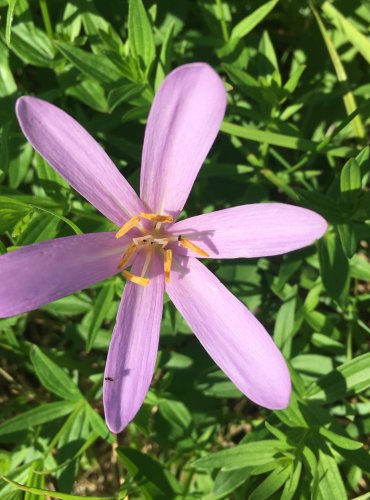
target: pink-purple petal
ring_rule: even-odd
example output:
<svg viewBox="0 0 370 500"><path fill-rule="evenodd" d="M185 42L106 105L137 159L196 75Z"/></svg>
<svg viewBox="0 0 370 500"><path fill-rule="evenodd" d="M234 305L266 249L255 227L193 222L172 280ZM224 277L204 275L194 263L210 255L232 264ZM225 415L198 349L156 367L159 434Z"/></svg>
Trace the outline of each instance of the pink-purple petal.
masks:
<svg viewBox="0 0 370 500"><path fill-rule="evenodd" d="M158 348L159 335L163 306L164 281L163 270L163 264L159 257L155 254L148 270L149 284L145 287L128 282L125 287L118 314L108 354L105 371L103 393L105 417L109 429L115 433L121 432L135 416L144 400L152 380ZM132 272L140 275L145 255L139 254L135 259Z"/></svg>
<svg viewBox="0 0 370 500"><path fill-rule="evenodd" d="M68 183L103 214L119 227L128 219L146 209L133 189L120 173L103 149L81 125L65 112L50 103L34 97L21 97L16 103L16 112L22 131L34 148L61 175L66 179Z"/></svg>
<svg viewBox="0 0 370 500"><path fill-rule="evenodd" d="M127 245L126 239L117 240L114 233L97 233L60 238L35 244L21 248L0 256L0 317L2 318L19 314L32 310L67 295L92 285L113 275L117 272L117 265Z"/></svg>
<svg viewBox="0 0 370 500"><path fill-rule="evenodd" d="M206 251L211 258L248 258L279 255L310 245L323 236L327 229L327 223L320 215L310 210L292 205L275 203L260 203L234 207L193 217L178 222L170 226L170 233L182 236L189 239ZM189 252L178 244L177 253L185 255L194 256L193 252Z"/></svg>
<svg viewBox="0 0 370 500"><path fill-rule="evenodd" d="M183 257L177 257L170 281L166 286L166 291L179 311L188 323L208 353L239 389L253 402L270 409L281 409L287 406L290 398L291 386L289 373L283 357L265 329L240 301L230 293L214 275L199 260Z"/></svg>
<svg viewBox="0 0 370 500"><path fill-rule="evenodd" d="M168 75L158 90L151 108L145 133L142 160L140 190L142 200L154 211L172 215L176 218L186 201L198 172L206 157L216 137L225 112L226 104L226 93L222 80L210 66L204 63L194 63L179 67Z"/></svg>

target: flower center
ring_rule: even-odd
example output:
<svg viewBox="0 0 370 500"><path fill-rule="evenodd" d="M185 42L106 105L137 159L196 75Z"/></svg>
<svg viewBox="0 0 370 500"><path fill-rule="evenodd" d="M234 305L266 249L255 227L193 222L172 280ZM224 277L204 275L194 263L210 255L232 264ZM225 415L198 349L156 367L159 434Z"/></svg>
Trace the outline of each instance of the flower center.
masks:
<svg viewBox="0 0 370 500"><path fill-rule="evenodd" d="M189 240L184 238L180 235L166 235L161 228L162 224L168 224L173 222L173 216L148 213L140 213L140 216L134 216L123 225L116 234L116 238L118 239L125 235L132 229L140 225L141 219L150 220L153 224L152 232L143 227L139 228L144 236L134 237L130 243L118 264L118 268L123 276L128 280L142 286L146 286L150 280L145 277L154 251L155 249L161 252L164 258L164 271L165 281L169 283L172 264L173 254L172 249L166 248L169 242L176 242L182 246L204 257L208 257L207 253ZM146 256L140 277L126 270L135 254L146 248Z"/></svg>

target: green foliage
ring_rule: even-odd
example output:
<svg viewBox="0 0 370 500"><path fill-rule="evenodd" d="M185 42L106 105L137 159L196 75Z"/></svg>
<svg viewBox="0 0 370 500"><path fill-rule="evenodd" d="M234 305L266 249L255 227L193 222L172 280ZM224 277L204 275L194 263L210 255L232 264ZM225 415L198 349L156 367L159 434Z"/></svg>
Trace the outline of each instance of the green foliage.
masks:
<svg viewBox="0 0 370 500"><path fill-rule="evenodd" d="M368 498L370 463L366 439L370 429L369 291L370 149L365 143L370 119L368 71L370 49L367 30L370 14L367 2L333 2L204 0L175 2L74 0L70 2L0 0L0 254L49 238L115 229L83 199L28 145L16 121L14 106L19 95L35 95L55 103L76 118L99 140L125 176L137 188L145 121L154 95L165 75L174 67L193 61L208 61L223 77L229 95L227 112L214 148L202 169L185 208L184 216L241 204L271 201L296 204L316 211L328 219L329 231L317 245L280 257L230 261L214 261L209 265L230 290L251 309L271 333L288 361L293 381L293 398L287 410L269 411L250 404L207 356L169 300L165 304L158 360L152 386L141 411L121 436L110 434L103 419L101 389L106 355L123 286L119 276L23 316L0 320L0 377L1 383L0 442L0 498L35 500L45 495L68 500L80 498L139 498L325 499Z"/></svg>

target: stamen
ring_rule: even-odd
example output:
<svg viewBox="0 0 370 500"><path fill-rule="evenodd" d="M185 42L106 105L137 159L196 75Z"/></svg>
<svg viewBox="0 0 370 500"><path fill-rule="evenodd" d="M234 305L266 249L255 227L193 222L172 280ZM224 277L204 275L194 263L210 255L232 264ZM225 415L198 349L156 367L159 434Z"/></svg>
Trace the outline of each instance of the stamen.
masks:
<svg viewBox="0 0 370 500"><path fill-rule="evenodd" d="M128 221L124 224L116 234L116 238L118 239L125 235L128 232L134 227L135 227L139 224L140 220L140 217L138 216L134 216Z"/></svg>
<svg viewBox="0 0 370 500"><path fill-rule="evenodd" d="M178 238L178 243L184 247L204 257L208 257L210 255L209 254L199 247L195 245L195 244L188 240L183 238L184 237L180 236Z"/></svg>
<svg viewBox="0 0 370 500"><path fill-rule="evenodd" d="M170 223L174 222L173 221L173 217L168 215L163 215L148 213L140 213L140 216L145 219L149 220L153 222Z"/></svg>
<svg viewBox="0 0 370 500"><path fill-rule="evenodd" d="M122 270L121 273L127 280L139 285L143 286L147 286L148 285L150 280L148 278L144 278L140 276L135 275L126 270Z"/></svg>
<svg viewBox="0 0 370 500"><path fill-rule="evenodd" d="M173 254L171 249L167 249L165 252L164 257L164 267L165 279L166 283L169 283L170 281L170 275L172 264L172 260Z"/></svg>
<svg viewBox="0 0 370 500"><path fill-rule="evenodd" d="M136 243L131 243L128 247L126 251L120 261L118 265L118 269L122 269L128 263L131 258L136 252L138 249L137 245L134 244Z"/></svg>

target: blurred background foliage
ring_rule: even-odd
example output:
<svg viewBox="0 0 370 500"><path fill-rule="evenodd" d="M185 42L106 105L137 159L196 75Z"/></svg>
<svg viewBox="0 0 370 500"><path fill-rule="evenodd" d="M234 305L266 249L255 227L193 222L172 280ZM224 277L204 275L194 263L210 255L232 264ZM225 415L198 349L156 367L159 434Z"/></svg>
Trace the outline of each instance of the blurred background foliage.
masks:
<svg viewBox="0 0 370 500"><path fill-rule="evenodd" d="M277 201L301 205L321 213L331 224L327 234L317 245L280 257L208 263L210 268L257 315L289 361L294 387L292 403L286 410L271 412L252 405L214 365L170 302L166 301L156 373L149 394L134 422L120 436L110 435L103 420L101 388L105 358L123 285L120 276L23 316L0 320L0 472L0 496L2 500L43 498L41 488L54 498L94 497L164 499L176 498L235 499L367 499L369 482L370 376L369 333L370 268L368 247L370 238L369 149L366 142L369 119L370 8L367 1L235 0L128 1L99 0L0 0L0 252L56 237L115 228L66 184L25 140L15 119L14 104L19 95L34 95L55 103L74 117L98 139L127 179L137 188L145 122L155 91L169 69L188 62L205 60L221 74L228 91L228 107L223 127L187 201L184 216L246 203Z"/></svg>

